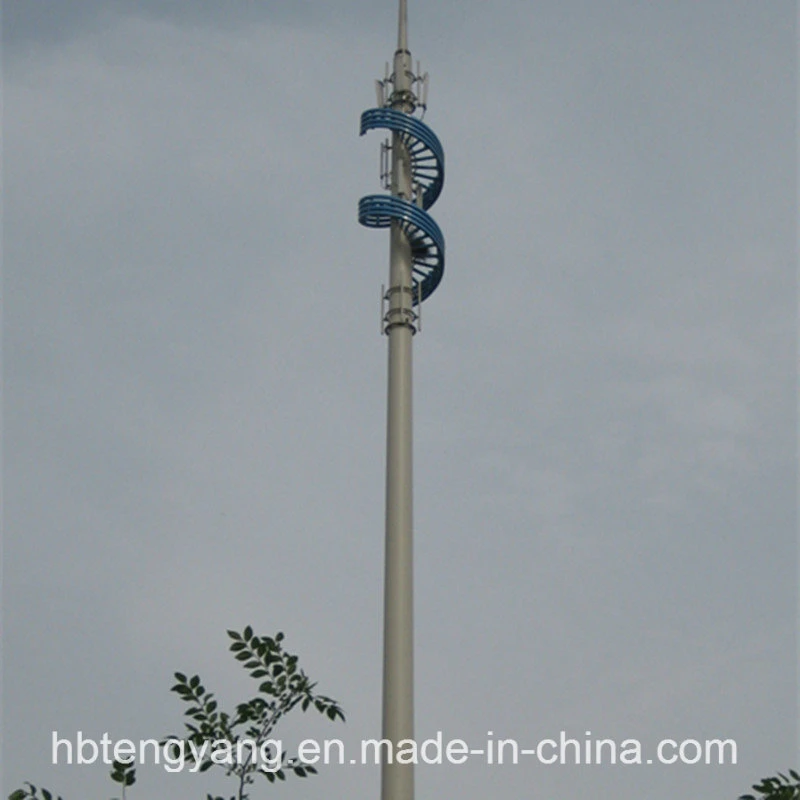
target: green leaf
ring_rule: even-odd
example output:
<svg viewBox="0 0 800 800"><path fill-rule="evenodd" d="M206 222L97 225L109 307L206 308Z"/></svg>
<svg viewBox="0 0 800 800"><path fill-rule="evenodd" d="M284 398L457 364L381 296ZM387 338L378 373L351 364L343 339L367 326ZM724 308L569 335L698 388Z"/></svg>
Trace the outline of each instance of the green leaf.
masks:
<svg viewBox="0 0 800 800"><path fill-rule="evenodd" d="M52 800L52 796L51 792L46 789L42 789L42 795L44 799L45 800Z"/></svg>
<svg viewBox="0 0 800 800"><path fill-rule="evenodd" d="M243 634L243 638L247 641L251 639L253 635L253 631L250 625L248 625L244 630Z"/></svg>
<svg viewBox="0 0 800 800"><path fill-rule="evenodd" d="M235 640L241 640L241 635L237 632L233 630L227 630L227 633L229 637Z"/></svg>
<svg viewBox="0 0 800 800"><path fill-rule="evenodd" d="M185 684L187 680L187 676L180 672L175 672L174 675L175 679L180 683L181 683Z"/></svg>
<svg viewBox="0 0 800 800"><path fill-rule="evenodd" d="M200 679L198 675L194 675L189 681L189 685L192 689L196 689L200 684Z"/></svg>
<svg viewBox="0 0 800 800"><path fill-rule="evenodd" d="M275 641L277 642L281 642L284 638L284 636L283 632L278 632L275 637Z"/></svg>

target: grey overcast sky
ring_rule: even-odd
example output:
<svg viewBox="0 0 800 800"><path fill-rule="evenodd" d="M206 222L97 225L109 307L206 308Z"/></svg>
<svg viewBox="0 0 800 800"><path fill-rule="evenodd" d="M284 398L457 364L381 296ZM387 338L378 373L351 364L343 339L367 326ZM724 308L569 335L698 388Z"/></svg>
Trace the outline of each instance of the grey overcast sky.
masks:
<svg viewBox="0 0 800 800"><path fill-rule="evenodd" d="M481 746L489 731L529 746L548 736L639 738L650 756L659 739L735 738L738 766L545 766L529 759L516 766L427 766L417 770L417 797L734 799L760 777L797 764L796 336L797 4L788 0L409 2L410 48L432 77L427 120L443 142L448 165L444 191L433 210L449 248L444 282L425 308L425 329L415 340L416 729L419 740L437 732ZM379 291L388 269L388 235L356 224L357 198L378 191L378 133L359 139L358 121L395 46L396 0L218 2L9 0L3 4L4 310L3 796L27 779L53 787L68 800L99 800L113 793L104 767L50 766L50 734L147 738L180 729L182 706L169 689L173 670L195 671L229 705L247 696L247 681L227 652L226 627L283 630L305 668L348 712L345 726L302 716L281 731L288 747L307 736L341 736L349 746L379 734L386 341L378 334ZM316 778L262 789L254 797L377 798L376 767L325 767ZM188 800L226 790L223 776L170 776L142 767L131 800Z"/></svg>

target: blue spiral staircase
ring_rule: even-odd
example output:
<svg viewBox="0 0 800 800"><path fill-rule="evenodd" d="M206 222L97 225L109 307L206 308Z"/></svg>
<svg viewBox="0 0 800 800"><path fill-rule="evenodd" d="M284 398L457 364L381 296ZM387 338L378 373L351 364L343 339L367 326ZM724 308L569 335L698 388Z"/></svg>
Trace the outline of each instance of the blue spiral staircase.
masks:
<svg viewBox="0 0 800 800"><path fill-rule="evenodd" d="M437 288L443 276L445 248L443 235L438 225L427 212L439 196L444 183L444 153L441 143L431 129L416 117L388 107L368 109L361 115L360 132L362 136L370 129L384 129L398 133L410 156L413 183L418 187L418 204L394 195L368 195L359 200L358 219L363 226L374 228L388 228L394 219L401 225L411 245L414 283L413 300L414 305L427 299Z"/></svg>

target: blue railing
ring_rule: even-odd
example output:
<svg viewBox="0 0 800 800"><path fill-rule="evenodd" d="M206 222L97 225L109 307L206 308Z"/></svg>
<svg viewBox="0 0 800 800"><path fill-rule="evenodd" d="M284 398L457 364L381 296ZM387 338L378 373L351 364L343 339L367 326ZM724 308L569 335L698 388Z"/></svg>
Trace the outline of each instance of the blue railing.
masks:
<svg viewBox="0 0 800 800"><path fill-rule="evenodd" d="M413 262L413 276L419 291L414 291L414 303L427 299L439 285L444 273L444 238L437 224L427 212L439 196L444 183L444 153L440 142L431 129L417 118L391 108L373 108L362 113L360 131L361 135L372 129L387 129L399 134L409 154L413 181L420 189L421 206L392 195L367 195L359 201L358 219L361 224L373 228L387 228L395 220L400 223L410 242Z"/></svg>

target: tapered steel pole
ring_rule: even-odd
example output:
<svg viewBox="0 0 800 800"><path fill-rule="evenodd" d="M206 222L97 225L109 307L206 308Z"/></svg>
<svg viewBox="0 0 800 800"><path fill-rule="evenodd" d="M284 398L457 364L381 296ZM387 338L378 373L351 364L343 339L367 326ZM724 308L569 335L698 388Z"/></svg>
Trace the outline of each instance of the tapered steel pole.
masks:
<svg viewBox="0 0 800 800"><path fill-rule="evenodd" d="M389 740L396 752L398 743L414 737L413 671L413 561L412 338L415 331L413 310L412 255L409 239L400 222L394 219L391 224L387 328L388 342L388 372L384 619L383 738ZM406 113L413 112L413 102L410 98L412 73L410 54L407 47L407 23L406 0L399 0L398 49L394 57L394 90L391 107ZM414 764L398 764L393 758L391 763L383 761L381 800L414 800ZM391 194L412 201L412 175L409 154L400 133L394 132L392 136Z"/></svg>
<svg viewBox="0 0 800 800"><path fill-rule="evenodd" d="M382 328L388 337L388 373L383 674L383 709L382 738L389 743L389 752L383 747L381 800L414 800L414 764L397 762L398 749L407 754L412 751L403 743L414 739L413 671L412 374L412 339L419 327L421 304L438 288L444 273L445 242L440 229L428 212L442 190L444 179L444 153L438 138L414 111L426 112L427 75L414 74L408 45L406 0L399 0L398 40L393 73L376 82L377 106L361 113L360 134L375 129L391 130L391 167L385 162L386 144L381 147L381 178L391 195L366 195L359 200L358 222L370 228L390 228L390 257L389 286L382 298Z"/></svg>

